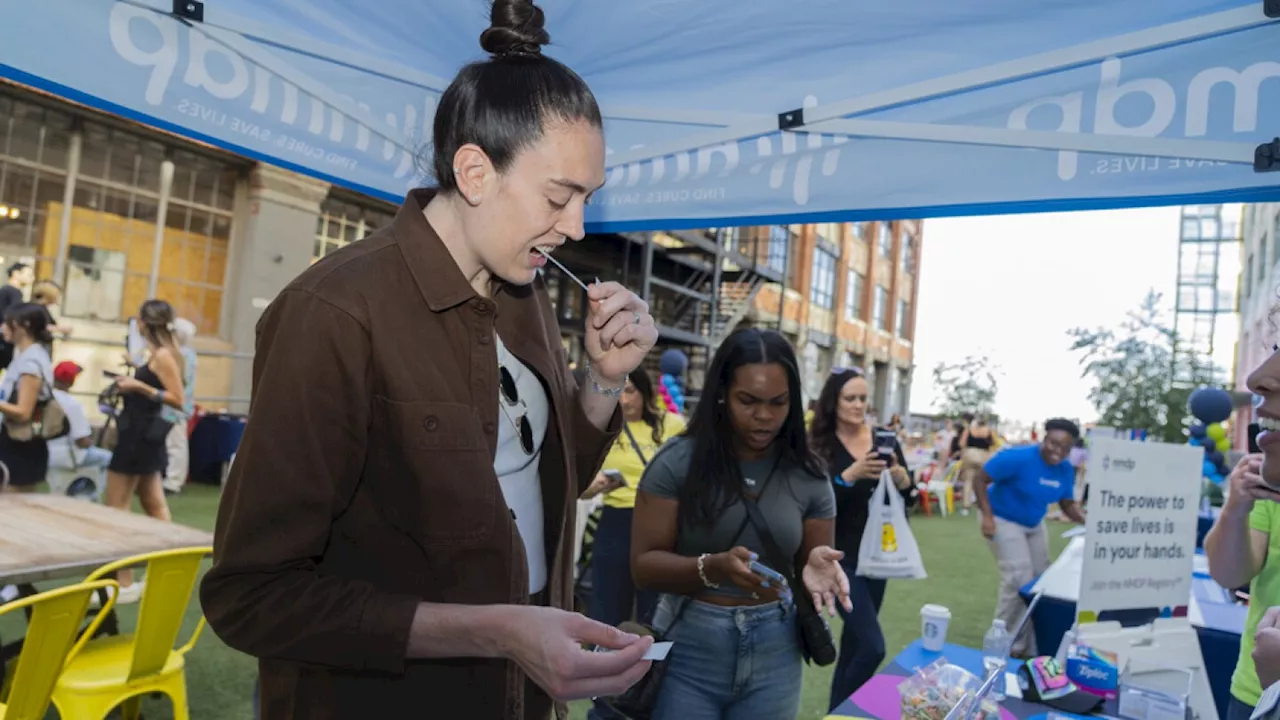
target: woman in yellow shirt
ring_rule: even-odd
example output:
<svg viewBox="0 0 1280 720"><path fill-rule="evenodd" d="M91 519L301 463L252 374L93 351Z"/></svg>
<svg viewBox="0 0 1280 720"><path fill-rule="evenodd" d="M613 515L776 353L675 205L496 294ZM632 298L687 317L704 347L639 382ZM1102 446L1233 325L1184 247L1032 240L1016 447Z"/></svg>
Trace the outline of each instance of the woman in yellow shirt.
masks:
<svg viewBox="0 0 1280 720"><path fill-rule="evenodd" d="M649 621L657 601L657 594L634 589L630 572L630 547L632 516L635 503L636 489L647 462L652 459L664 442L682 431L686 424L681 416L660 410L652 381L644 369L635 369L630 375L619 401L626 425L606 457L603 469L582 497L587 500L605 491L604 508L594 537L592 553L592 591L588 614L592 618L614 626L631 619L634 605L635 618L643 622Z"/></svg>

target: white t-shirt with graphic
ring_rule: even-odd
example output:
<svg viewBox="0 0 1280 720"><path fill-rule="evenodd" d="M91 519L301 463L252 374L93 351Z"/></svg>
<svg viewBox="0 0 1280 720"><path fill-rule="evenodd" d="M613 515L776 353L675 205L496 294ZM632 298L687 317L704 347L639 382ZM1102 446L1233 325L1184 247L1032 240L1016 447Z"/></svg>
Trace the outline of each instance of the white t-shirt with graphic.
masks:
<svg viewBox="0 0 1280 720"><path fill-rule="evenodd" d="M506 368L515 381L519 402L513 405L506 400L499 388L499 419L498 440L494 466L506 503L512 512L526 551L530 593L536 593L545 588L548 574L544 533L544 513L539 471L539 461L550 413L547 395L537 375L506 349L500 338L496 338L499 365ZM532 430L532 454L526 453L522 446L518 429L521 416L526 417Z"/></svg>

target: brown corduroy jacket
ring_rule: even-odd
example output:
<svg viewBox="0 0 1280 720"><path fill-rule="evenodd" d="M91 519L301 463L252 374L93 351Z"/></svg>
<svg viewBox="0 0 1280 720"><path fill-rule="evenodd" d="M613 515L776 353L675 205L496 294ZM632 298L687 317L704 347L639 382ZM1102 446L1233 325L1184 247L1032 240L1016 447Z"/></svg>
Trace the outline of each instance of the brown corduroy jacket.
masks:
<svg viewBox="0 0 1280 720"><path fill-rule="evenodd" d="M223 496L216 529L214 566L201 584L202 606L213 630L229 645L260 659L261 707L266 720L437 718L543 718L551 712L551 701L507 660L406 660L410 625L418 603L500 604L529 602L525 549L493 468L498 432L499 370L493 335L541 378L552 408L539 466L544 505L549 605L571 608L575 500L598 470L620 426L620 415L602 432L583 413L562 346L555 312L540 281L529 287L505 287L490 300L477 296L422 213L431 191L411 192L391 225L316 262L277 297L259 321L250 418Z"/></svg>

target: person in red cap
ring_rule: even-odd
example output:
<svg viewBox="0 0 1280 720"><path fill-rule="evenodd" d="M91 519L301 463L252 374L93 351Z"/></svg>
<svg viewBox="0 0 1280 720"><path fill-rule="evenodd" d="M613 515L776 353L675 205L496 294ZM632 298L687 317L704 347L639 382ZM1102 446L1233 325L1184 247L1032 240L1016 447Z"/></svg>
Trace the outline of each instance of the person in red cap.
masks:
<svg viewBox="0 0 1280 720"><path fill-rule="evenodd" d="M81 476L89 478L94 484L94 497L101 497L105 484L104 470L111 459L111 452L94 446L93 431L82 405L69 393L83 368L73 361L62 361L53 368L54 387L53 394L66 415L69 428L68 434L48 441L50 471L48 478L51 491L58 494L66 492L72 481Z"/></svg>

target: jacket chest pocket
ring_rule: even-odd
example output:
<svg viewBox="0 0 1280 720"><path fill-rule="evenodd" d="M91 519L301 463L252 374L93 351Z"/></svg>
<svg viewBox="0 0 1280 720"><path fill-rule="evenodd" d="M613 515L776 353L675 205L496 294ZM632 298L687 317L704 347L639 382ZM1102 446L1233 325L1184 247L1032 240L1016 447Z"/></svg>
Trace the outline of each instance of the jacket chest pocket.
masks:
<svg viewBox="0 0 1280 720"><path fill-rule="evenodd" d="M497 481L493 476L493 462L477 411L469 405L437 402L398 402L380 396L375 398L372 433L374 438L369 456L380 512L393 524L424 543L437 546L468 545L486 541L494 529Z"/></svg>

